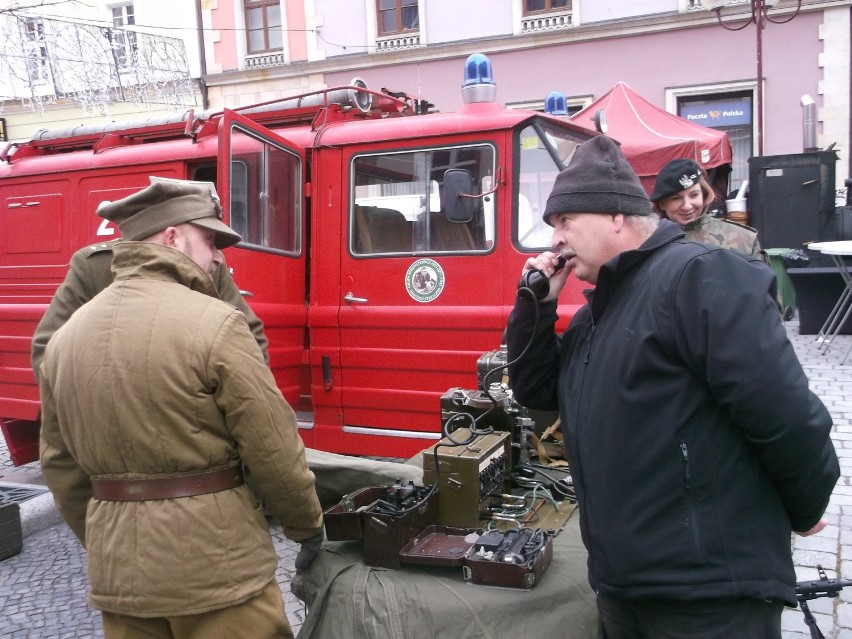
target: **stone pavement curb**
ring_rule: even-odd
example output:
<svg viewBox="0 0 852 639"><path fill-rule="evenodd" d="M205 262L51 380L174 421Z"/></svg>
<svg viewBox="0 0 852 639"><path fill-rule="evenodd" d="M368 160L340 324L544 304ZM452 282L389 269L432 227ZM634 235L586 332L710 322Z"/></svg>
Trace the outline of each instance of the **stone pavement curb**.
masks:
<svg viewBox="0 0 852 639"><path fill-rule="evenodd" d="M47 492L20 503L20 513L23 539L25 539L29 536L51 526L58 524L62 522L51 493Z"/></svg>

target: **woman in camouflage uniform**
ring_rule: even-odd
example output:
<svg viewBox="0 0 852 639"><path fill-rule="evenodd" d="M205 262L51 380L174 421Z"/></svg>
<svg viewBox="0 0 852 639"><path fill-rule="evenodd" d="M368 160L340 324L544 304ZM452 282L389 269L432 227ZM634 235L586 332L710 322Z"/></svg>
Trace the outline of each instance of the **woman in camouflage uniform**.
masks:
<svg viewBox="0 0 852 639"><path fill-rule="evenodd" d="M719 246L733 250L747 256L765 260L754 229L726 220L713 217L707 212L714 198L713 191L698 164L688 159L675 159L666 164L657 177L651 199L657 211L663 216L680 225L688 240Z"/></svg>

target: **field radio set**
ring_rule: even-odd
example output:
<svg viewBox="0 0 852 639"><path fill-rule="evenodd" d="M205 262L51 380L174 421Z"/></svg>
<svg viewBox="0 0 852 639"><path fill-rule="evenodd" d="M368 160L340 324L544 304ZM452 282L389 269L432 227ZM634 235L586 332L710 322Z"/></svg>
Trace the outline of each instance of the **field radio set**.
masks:
<svg viewBox="0 0 852 639"><path fill-rule="evenodd" d="M514 401L511 390L501 381L489 381L505 368L505 348L485 354L477 362L479 390L450 389L441 397L441 419L444 438L422 452L423 486L397 484L364 488L349 495L324 513L326 536L331 541L361 540L364 545L364 564L395 569L407 564L459 566L465 579L478 584L531 589L541 577L552 559L552 540L574 511L570 478L555 479L542 467L531 464L527 439L535 427L526 410Z"/></svg>
<svg viewBox="0 0 852 639"><path fill-rule="evenodd" d="M480 515L485 512L490 496L495 493L504 493L510 490L511 452L509 433L499 432L473 437L468 429L460 429L452 435L454 441L471 440L467 444L459 446L447 437L423 453L424 484L437 484L439 493L438 514L438 523L461 527L476 527L480 525Z"/></svg>

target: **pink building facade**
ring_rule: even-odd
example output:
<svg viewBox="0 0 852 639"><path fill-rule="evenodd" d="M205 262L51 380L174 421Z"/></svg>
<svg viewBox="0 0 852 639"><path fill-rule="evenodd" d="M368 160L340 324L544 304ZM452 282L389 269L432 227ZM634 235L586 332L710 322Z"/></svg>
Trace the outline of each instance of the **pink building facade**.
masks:
<svg viewBox="0 0 852 639"><path fill-rule="evenodd" d="M697 0L502 0L290 0L221 0L201 3L205 33L205 54L210 106L231 106L284 97L319 88L348 84L357 76L371 88L386 88L429 100L441 111L455 111L461 104L462 63L470 53L486 53L492 61L499 103L540 109L549 91L560 90L575 111L623 81L649 101L671 112L729 132L735 155L732 188L747 177L747 160L758 150L757 31L754 22L735 32L721 27L714 11L703 10ZM769 19L761 33L763 156L802 152L805 143L803 95L816 102L816 148L838 148L837 186L849 175L850 119L850 0L804 0L797 12L796 0L782 0L766 8ZM732 0L719 15L731 27L744 26L749 16L750 0ZM258 30L266 30L268 49L257 51Z"/></svg>

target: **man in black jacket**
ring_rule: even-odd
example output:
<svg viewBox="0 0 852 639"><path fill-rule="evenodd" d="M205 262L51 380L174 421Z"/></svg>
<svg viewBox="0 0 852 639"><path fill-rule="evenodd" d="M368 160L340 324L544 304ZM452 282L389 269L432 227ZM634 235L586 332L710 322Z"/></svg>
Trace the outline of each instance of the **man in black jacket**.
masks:
<svg viewBox="0 0 852 639"><path fill-rule="evenodd" d="M554 227L553 249L525 262L524 273L535 268L550 278L550 293L540 301L528 290L520 290L507 330L509 362L528 350L508 371L517 400L531 408L551 410L558 408L580 509L581 532L589 553L588 570L608 639L765 637L779 638L782 605L795 605L795 578L790 547L791 531L813 535L827 524L822 518L840 469L830 437L831 416L812 392L775 308L775 276L765 264L723 249L687 242L677 224L657 219L638 180L614 141L602 135L581 145L568 166L557 178L543 217ZM596 286L561 337L555 334L556 299L570 273ZM568 258L565 268L556 272L558 253Z"/></svg>

